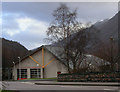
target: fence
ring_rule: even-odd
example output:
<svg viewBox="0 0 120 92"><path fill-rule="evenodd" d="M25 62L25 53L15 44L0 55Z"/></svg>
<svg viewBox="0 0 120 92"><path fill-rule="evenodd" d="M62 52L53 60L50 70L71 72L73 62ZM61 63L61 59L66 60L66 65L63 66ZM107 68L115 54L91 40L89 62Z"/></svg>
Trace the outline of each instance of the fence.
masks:
<svg viewBox="0 0 120 92"><path fill-rule="evenodd" d="M79 74L81 73L77 74L58 74L58 76L57 81L62 82L120 82L120 72L110 72L112 73L108 72L104 73L96 72L92 72L88 73L83 73Z"/></svg>

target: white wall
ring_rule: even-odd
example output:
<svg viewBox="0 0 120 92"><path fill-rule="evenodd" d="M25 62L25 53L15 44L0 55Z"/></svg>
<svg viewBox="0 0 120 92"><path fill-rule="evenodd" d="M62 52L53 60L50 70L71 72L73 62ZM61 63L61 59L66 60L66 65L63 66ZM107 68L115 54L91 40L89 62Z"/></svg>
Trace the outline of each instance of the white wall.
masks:
<svg viewBox="0 0 120 92"><path fill-rule="evenodd" d="M60 71L62 72L60 73L66 73L67 71L67 67L66 69L65 65L62 64L61 61L59 61L57 59L53 60L46 68L45 66L44 73L45 78L48 78L57 77L57 72ZM55 58L53 55L46 50L45 51L45 64L49 63L49 61L50 61L54 58Z"/></svg>

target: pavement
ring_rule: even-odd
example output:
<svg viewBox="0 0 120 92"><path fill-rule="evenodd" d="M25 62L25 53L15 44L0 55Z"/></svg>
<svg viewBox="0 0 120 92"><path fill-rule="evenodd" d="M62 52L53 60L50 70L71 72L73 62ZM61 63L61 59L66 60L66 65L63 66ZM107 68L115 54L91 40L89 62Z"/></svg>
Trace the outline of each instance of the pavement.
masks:
<svg viewBox="0 0 120 92"><path fill-rule="evenodd" d="M120 86L120 83L114 82L64 82L50 81L34 81L33 83L37 85L66 85L79 86Z"/></svg>
<svg viewBox="0 0 120 92"><path fill-rule="evenodd" d="M53 79L54 80L48 79L43 79L41 80L19 80L19 82L30 82L36 85L67 85L80 86L120 86L120 83L118 82L57 82L57 81Z"/></svg>

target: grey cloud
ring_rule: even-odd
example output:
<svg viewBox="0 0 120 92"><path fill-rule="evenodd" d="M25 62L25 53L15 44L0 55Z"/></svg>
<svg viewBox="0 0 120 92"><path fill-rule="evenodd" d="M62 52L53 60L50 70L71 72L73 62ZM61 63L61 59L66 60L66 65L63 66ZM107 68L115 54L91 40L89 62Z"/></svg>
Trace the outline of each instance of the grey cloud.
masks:
<svg viewBox="0 0 120 92"><path fill-rule="evenodd" d="M103 19L109 18L113 16L117 13L118 9L118 3L112 2L92 2L94 3L90 2L86 3L87 2L83 2L79 3L69 3L68 5L73 8L77 7L78 13L78 18L83 19L86 21L97 21Z"/></svg>
<svg viewBox="0 0 120 92"><path fill-rule="evenodd" d="M51 21L52 15L51 17L52 11L60 4L58 3L42 3L38 2L36 3L32 3L28 2L30 3L3 3L3 13L6 12L18 13L22 13L29 17L32 17L38 19L38 20Z"/></svg>
<svg viewBox="0 0 120 92"><path fill-rule="evenodd" d="M117 11L118 6L117 8L117 2L77 2L73 3L65 3L72 9L78 8L78 18L81 18L85 20L86 21L92 19L91 22L92 20L96 20L105 19L111 17L116 13L117 13L118 9ZM48 3L44 2L46 3L38 2L34 3L28 2L30 3L26 2L28 3L3 3L3 11L7 12L11 12L15 13L13 12L25 13L27 16L37 18L35 19L43 20L49 22L53 20L52 14L53 10L54 10L61 4L57 2L56 3L52 3L51 1L51 3L47 2Z"/></svg>
<svg viewBox="0 0 120 92"><path fill-rule="evenodd" d="M2 21L2 25L3 29L7 29L5 28L10 29L12 30L13 29L17 29L18 27L17 23L14 19L17 17L13 15L15 14L12 15L10 16L11 15L7 16L4 16L3 14Z"/></svg>

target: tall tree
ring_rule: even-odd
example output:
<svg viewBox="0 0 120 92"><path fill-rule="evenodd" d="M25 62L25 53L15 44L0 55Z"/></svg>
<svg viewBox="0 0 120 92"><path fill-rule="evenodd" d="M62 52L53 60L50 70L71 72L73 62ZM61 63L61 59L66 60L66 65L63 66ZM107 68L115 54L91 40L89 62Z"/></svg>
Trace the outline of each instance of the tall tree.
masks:
<svg viewBox="0 0 120 92"><path fill-rule="evenodd" d="M62 57L64 60L66 64L67 62L68 72L69 70L69 73L72 68L73 72L77 72L77 69L79 69L79 67L84 57L85 57L83 53L84 52L84 48L86 45L86 37L85 32L80 29L82 29L81 25L82 24L77 21L77 10L75 9L74 11L70 11L70 10L65 4L61 4L60 7L57 8L53 13L54 18L55 18L53 22L51 24L47 31L48 39L49 40L53 42L51 43L58 43L58 45L62 47L65 50L58 56L62 56L63 55L60 55L64 53L64 57Z"/></svg>
<svg viewBox="0 0 120 92"><path fill-rule="evenodd" d="M48 29L47 34L49 38L49 41L50 39L53 43L56 42L60 41L66 38L71 34L69 33L73 33L75 31L73 29L77 23L76 18L77 17L76 14L76 10L75 10L72 12L70 11L68 7L64 4L60 4L62 5L59 7L53 12L54 20L51 24L49 28Z"/></svg>
<svg viewBox="0 0 120 92"><path fill-rule="evenodd" d="M116 69L118 66L118 60L119 62L118 53L118 48L116 45L115 47L114 38L110 37L110 42L111 43L107 44L103 42L102 43L101 48L99 48L96 54L98 56L101 58L102 58L108 62L110 63L108 64L107 63L107 66L105 65L106 66L103 66L108 68L103 68L106 69L103 71L108 71L109 69L110 73L112 70L112 72L118 70ZM109 65L109 67L108 66L108 65Z"/></svg>

